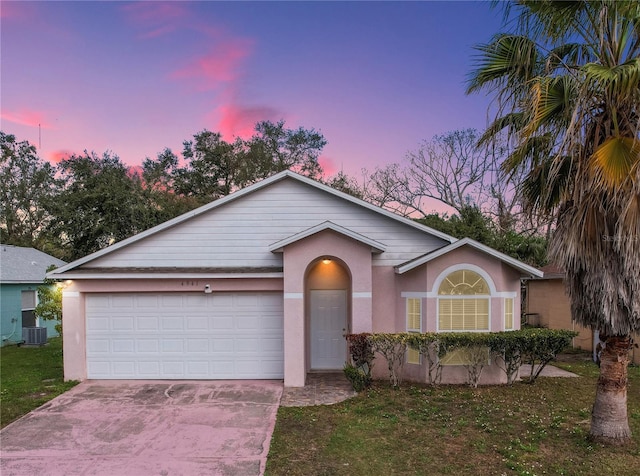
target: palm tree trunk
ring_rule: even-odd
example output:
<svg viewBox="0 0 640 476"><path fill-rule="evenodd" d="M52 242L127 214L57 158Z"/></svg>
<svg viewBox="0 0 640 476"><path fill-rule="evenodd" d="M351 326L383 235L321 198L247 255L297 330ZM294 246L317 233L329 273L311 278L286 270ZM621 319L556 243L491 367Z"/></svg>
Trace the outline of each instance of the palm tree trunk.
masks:
<svg viewBox="0 0 640 476"><path fill-rule="evenodd" d="M628 383L627 370L629 362L629 353L631 342L630 336L614 336L606 338L605 345L601 355L600 374L597 386L595 401L592 412L590 436L592 440L608 444L623 445L629 442L631 438L631 431L628 423L627 410L627 387Z"/></svg>

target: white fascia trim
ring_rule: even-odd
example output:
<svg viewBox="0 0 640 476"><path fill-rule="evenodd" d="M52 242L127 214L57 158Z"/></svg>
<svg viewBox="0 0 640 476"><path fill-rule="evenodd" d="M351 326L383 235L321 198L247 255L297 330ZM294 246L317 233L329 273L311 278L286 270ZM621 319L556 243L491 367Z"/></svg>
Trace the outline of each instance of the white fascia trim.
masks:
<svg viewBox="0 0 640 476"><path fill-rule="evenodd" d="M50 279L67 279L71 280L76 279L86 279L90 280L99 279L103 279L107 280L114 279L189 279L193 278L202 279L230 279L253 278L284 278L284 272L264 273L235 273L231 274L217 273L204 273L200 274L196 273L145 273L141 274L121 273L96 274L74 273L72 271L60 275L52 274Z"/></svg>
<svg viewBox="0 0 640 476"><path fill-rule="evenodd" d="M329 221L324 222L302 231L284 239L274 243L269 246L269 252L282 252L284 247L325 230L331 230L335 232L367 245L371 247L373 253L383 253L386 249L386 245L377 241Z"/></svg>
<svg viewBox="0 0 640 476"><path fill-rule="evenodd" d="M474 248L506 263L512 267L529 276L541 277L545 274L537 269L478 242L469 238L464 238L441 248L418 259L397 267L396 274L403 274L439 257L465 245L468 245Z"/></svg>

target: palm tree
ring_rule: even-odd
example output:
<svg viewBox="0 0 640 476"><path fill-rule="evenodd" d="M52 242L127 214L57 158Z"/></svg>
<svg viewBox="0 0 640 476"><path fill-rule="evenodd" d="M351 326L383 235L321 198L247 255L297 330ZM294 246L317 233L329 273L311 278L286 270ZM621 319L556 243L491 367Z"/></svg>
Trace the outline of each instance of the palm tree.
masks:
<svg viewBox="0 0 640 476"><path fill-rule="evenodd" d="M591 439L609 443L626 443L631 437L627 414L627 369L632 335L640 329L640 2L615 0L572 1L522 0L506 5L505 16L510 32L498 34L487 44L478 46L477 62L468 82L468 92L488 91L494 98L496 117L481 140L488 141L504 133L513 141L513 152L502 165L504 173L527 172L519 189L531 212L542 212L554 217L555 225L550 241L549 258L564 267L573 317L577 323L599 331L604 344L590 431Z"/></svg>

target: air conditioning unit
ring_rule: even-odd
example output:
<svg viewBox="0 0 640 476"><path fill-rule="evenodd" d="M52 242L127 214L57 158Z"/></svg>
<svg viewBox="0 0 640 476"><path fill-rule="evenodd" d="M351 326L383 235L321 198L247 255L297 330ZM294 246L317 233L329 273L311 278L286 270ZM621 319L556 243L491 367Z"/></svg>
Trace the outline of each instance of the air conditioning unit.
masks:
<svg viewBox="0 0 640 476"><path fill-rule="evenodd" d="M43 327L26 327L22 329L22 337L25 345L43 345L47 343L47 328Z"/></svg>

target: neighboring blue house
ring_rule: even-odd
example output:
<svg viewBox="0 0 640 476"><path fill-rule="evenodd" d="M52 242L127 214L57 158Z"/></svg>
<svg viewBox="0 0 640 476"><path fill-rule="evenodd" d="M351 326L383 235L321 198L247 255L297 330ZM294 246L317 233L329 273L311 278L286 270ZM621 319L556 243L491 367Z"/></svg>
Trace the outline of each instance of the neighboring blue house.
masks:
<svg viewBox="0 0 640 476"><path fill-rule="evenodd" d="M51 321L38 322L33 313L37 303L37 289L43 282L46 274L47 268L53 265L60 267L67 263L36 249L0 244L0 323L1 345L23 342L23 327L46 327L48 337L57 336L54 326L57 322Z"/></svg>

